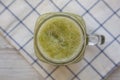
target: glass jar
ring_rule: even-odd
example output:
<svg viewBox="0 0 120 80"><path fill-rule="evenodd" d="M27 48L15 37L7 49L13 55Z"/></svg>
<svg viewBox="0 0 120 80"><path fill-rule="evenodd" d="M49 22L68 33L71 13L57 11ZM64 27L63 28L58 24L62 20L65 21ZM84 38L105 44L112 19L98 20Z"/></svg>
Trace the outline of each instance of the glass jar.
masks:
<svg viewBox="0 0 120 80"><path fill-rule="evenodd" d="M78 62L83 58L85 50L87 45L90 45L103 44L105 40L104 36L100 35L91 35L87 34L86 29L85 22L81 16L75 14L63 12L53 12L51 13L47 13L40 16L37 20L34 31L34 47L35 53L39 60L50 64L59 65L66 65ZM41 50L43 49L39 47L41 47L41 45L39 43L39 34L42 32L39 32L43 29L41 29L43 25L47 24L47 21L57 18L61 18L62 16L62 18L67 20L68 19L75 23L79 28L81 36L80 37L80 42L81 42L79 46L79 52L75 54L73 54L73 56L65 60L57 60L49 58L45 55L43 54L47 54Z"/></svg>

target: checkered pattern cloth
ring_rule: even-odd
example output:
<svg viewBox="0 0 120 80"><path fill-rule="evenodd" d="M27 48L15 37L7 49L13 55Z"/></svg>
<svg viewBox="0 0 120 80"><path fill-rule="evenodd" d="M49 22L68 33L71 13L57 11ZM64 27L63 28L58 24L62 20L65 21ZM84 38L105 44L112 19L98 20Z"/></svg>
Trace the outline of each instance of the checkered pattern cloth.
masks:
<svg viewBox="0 0 120 80"><path fill-rule="evenodd" d="M38 72L47 80L104 80L107 75L114 69L119 66L120 60L120 0L0 0L0 31L5 38L17 49ZM105 45L87 46L85 54L83 59L79 62L78 63L66 66L55 66L44 63L38 60L36 56L35 55L33 47L33 38L35 23L37 18L42 14L49 12L69 12L77 14L83 16L87 26L87 29L88 33L93 34L101 34L105 35L106 39Z"/></svg>

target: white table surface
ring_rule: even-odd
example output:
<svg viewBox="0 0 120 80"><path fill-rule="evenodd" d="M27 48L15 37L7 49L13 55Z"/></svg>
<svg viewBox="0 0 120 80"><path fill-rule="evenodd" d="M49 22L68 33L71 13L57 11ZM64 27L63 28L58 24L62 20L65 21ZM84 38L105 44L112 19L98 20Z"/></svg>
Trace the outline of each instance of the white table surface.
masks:
<svg viewBox="0 0 120 80"><path fill-rule="evenodd" d="M33 68L32 69L32 65L31 67L30 64L24 59L22 55L20 55L18 51L9 45L7 41L5 41L0 35L0 80L44 80L42 76ZM107 80L120 80L120 68L116 69L116 70L112 72L113 73L109 75Z"/></svg>

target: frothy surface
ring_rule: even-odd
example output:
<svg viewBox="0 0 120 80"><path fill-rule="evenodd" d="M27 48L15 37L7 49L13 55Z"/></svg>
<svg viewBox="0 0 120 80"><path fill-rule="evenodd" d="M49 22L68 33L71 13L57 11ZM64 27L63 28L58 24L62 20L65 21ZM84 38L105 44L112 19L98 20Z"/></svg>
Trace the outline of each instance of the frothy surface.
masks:
<svg viewBox="0 0 120 80"><path fill-rule="evenodd" d="M81 31L78 25L72 20L68 18L64 17L56 17L49 19L45 22L44 23L41 27L38 33L38 42L39 48L41 52L44 56L50 60L55 61L65 61L70 59L79 53L80 49L81 39Z"/></svg>

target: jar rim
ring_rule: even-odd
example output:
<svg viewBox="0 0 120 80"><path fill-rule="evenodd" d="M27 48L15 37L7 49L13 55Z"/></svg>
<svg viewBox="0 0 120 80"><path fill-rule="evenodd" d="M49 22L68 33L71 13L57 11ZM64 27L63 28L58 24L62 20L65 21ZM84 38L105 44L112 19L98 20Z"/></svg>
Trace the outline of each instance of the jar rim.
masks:
<svg viewBox="0 0 120 80"><path fill-rule="evenodd" d="M58 14L50 15L44 19L41 23L41 25L40 23L37 30L36 28L35 35L35 41L34 39L36 47L40 55L46 60L51 63L58 64L64 64L74 61L76 58L77 57L80 55L80 51L81 53L83 49L84 51L83 47L84 48L83 46L87 45L83 43L86 43L86 33L84 29L83 29L81 24L77 21L75 17L68 15L70 14L60 13L56 13ZM82 39L81 37L82 40L83 38L82 43L80 46L81 47L79 53L78 52L77 55L72 58L71 59L64 62L59 61L59 62L54 61L47 58L43 55L38 46L38 43L37 36L40 28L44 23L45 22L50 19L54 17L60 17L58 16L62 17L60 16L65 17L66 17L74 21L80 28L82 32L81 31L82 35Z"/></svg>

